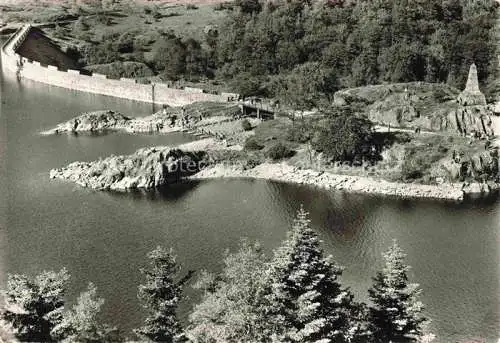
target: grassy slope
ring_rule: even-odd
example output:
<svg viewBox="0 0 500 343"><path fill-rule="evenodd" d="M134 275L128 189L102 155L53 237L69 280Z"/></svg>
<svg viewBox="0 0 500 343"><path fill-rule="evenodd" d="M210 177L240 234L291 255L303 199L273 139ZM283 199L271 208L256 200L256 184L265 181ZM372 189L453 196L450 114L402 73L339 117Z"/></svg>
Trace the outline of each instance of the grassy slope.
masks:
<svg viewBox="0 0 500 343"><path fill-rule="evenodd" d="M213 11L214 4L221 1L198 1L197 9L189 9L179 1L130 1L130 3L122 5L123 11L118 11L118 15L113 17L113 24L109 26L97 23L90 30L96 34L128 31L132 29L145 33L171 29L185 37L201 38L205 26L211 24L217 25L225 16L225 11ZM12 4L0 3L0 22L8 23L23 22L49 22L68 19L72 21L74 13L73 9L69 2L60 1L48 6L44 2L24 1L17 1ZM155 19L144 13L144 7L158 6L162 18ZM184 3L196 3L196 1L187 1Z"/></svg>

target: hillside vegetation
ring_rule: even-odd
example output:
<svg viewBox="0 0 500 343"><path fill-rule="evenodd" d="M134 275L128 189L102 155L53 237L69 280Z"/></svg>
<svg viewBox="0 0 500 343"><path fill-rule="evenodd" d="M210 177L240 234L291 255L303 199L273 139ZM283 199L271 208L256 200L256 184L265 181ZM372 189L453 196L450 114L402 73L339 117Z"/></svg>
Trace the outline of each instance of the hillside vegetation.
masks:
<svg viewBox="0 0 500 343"><path fill-rule="evenodd" d="M492 76L496 67L495 45L491 44L498 3L492 0L417 0L385 0L365 1L349 0L327 1L278 0L274 1L244 0L214 4L181 5L162 2L140 2L124 0L96 0L74 2L42 7L29 7L23 12L20 6L2 6L3 21L39 21L69 20L73 23L56 26L51 33L60 38L63 43L76 48L82 65L107 64L118 60L144 63L156 74L167 80L203 81L207 86L221 84L243 95L261 95L278 98L293 107L310 108L331 100L333 92L339 89L388 82L392 83L418 81L440 82L462 89L471 62L477 63L480 82L484 86L494 82ZM489 91L494 91L495 87L483 87Z"/></svg>
<svg viewBox="0 0 500 343"><path fill-rule="evenodd" d="M246 148L244 152L228 158L247 158L250 167L266 159L275 160L289 159L294 163L313 166L314 158L323 161L321 168L341 173L363 174L407 181L431 182L496 179L498 161L494 152L490 153L487 143L475 139L492 137L491 112L487 106L463 107L455 101L465 82L470 65L474 62L477 66L480 85L483 90L492 91L491 82L497 70L496 46L490 42L495 32L497 1L466 0L397 0L281 1L238 0L213 6L189 5L179 6L125 1L101 1L79 2L52 8L77 17L69 25L55 25L51 33L84 68L114 77L146 78L183 85L202 85L204 89L231 90L245 96L258 95L275 99L280 105L279 120L222 133L211 127L208 134L216 133ZM375 125L399 129L406 132L380 132ZM302 115L312 108L315 115L309 117ZM201 104L207 114L211 113L206 104ZM420 135L413 130L432 132Z"/></svg>
<svg viewBox="0 0 500 343"><path fill-rule="evenodd" d="M485 83L495 64L496 58L491 36L496 17L497 1L461 0L438 1L434 0L318 1L278 1L262 3L255 0L239 1L240 10L231 13L219 35L217 50L217 61L221 75L235 75L236 85L242 93L256 93L279 96L286 102L307 107L321 104L321 100L330 100L331 93L337 89L372 84L418 81L444 82L457 88L463 88L470 64L474 61L478 66L480 82Z"/></svg>

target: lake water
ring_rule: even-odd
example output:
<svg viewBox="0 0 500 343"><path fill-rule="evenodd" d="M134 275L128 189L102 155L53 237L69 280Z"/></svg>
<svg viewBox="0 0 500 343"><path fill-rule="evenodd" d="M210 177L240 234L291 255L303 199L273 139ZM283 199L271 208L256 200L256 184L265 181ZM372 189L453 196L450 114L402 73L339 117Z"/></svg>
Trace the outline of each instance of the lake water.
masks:
<svg viewBox="0 0 500 343"><path fill-rule="evenodd" d="M180 184L155 192L114 193L94 191L48 177L49 170L77 160L92 160L112 154L128 154L144 146L176 144L190 141L191 137L182 134L146 135L113 134L97 136L39 136L39 132L86 111L112 108L128 115L145 115L151 113L151 105L74 92L4 76L1 80L0 149L0 285L5 283L7 273L38 273L43 270L67 267L72 277L68 294L70 304L89 281L94 282L105 299L104 316L109 323L118 325L127 333L141 323L142 313L136 298L137 286L142 280L138 269L146 263L145 255L158 244L174 248L185 270L220 270L224 249L235 249L241 237L261 241L267 250L274 248L284 239L293 217L301 203L311 213L312 225L324 241L324 247L346 270L342 280L364 301L372 278L382 262L381 254L396 238L408 255L412 280L421 283L428 316L432 318L431 329L438 337L437 342L494 342L500 335L499 281L500 205L495 199L456 204L433 201L403 200L329 192L306 187L261 181L223 180ZM184 316L199 295L188 289L189 300L184 303L181 311Z"/></svg>

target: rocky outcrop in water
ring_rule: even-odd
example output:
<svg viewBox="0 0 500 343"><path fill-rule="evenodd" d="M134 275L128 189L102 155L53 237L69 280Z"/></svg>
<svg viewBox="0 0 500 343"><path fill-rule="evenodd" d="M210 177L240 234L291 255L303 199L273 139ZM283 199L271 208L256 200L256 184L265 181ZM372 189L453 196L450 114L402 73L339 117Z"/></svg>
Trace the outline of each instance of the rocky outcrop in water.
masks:
<svg viewBox="0 0 500 343"><path fill-rule="evenodd" d="M85 113L66 122L58 125L53 129L43 132L43 134L72 133L87 133L107 131L114 131L121 130L134 133L139 132L153 133L154 132L168 132L177 131L182 128L179 118L175 115L168 113L159 112L145 117L130 118L118 112L108 110L98 111Z"/></svg>
<svg viewBox="0 0 500 343"><path fill-rule="evenodd" d="M43 133L47 134L69 132L75 133L82 132L93 132L109 130L125 129L131 123L131 118L117 112L109 110L105 110L99 111L85 113L68 121L58 125L53 129L52 129Z"/></svg>
<svg viewBox="0 0 500 343"><path fill-rule="evenodd" d="M50 170L50 178L56 178L70 180L82 186L100 190L122 190L140 188L149 189L176 182L199 171L206 163L206 153L199 151L188 152L167 147L153 147L141 149L130 155L122 156L111 156L102 160L90 162L74 162L63 168Z"/></svg>
<svg viewBox="0 0 500 343"><path fill-rule="evenodd" d="M181 107L165 107L159 111L151 115L142 117L128 117L118 112L107 110L83 113L83 114L68 121L60 124L50 130L42 132L42 134L75 133L88 133L106 131L114 131L121 130L132 133L168 133L182 130L202 121L203 118L208 119L212 117L223 116L230 118L239 113L239 109L237 105L232 104L200 102Z"/></svg>

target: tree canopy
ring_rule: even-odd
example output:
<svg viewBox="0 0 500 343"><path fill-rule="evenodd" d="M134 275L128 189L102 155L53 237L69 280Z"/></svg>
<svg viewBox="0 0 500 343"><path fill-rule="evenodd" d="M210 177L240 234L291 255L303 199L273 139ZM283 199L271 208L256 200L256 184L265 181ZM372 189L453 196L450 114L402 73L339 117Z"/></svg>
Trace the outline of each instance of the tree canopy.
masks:
<svg viewBox="0 0 500 343"><path fill-rule="evenodd" d="M69 280L69 276L66 270L63 269L58 272L44 272L32 279L24 275L9 275L5 292L5 297L6 305L1 314L1 318L11 324L15 336L21 341L44 342L55 342L56 340L51 331L63 320L64 298L66 284Z"/></svg>
<svg viewBox="0 0 500 343"><path fill-rule="evenodd" d="M141 270L146 279L146 283L139 286L138 296L144 307L148 312L144 325L134 331L139 337L156 342L174 343L183 341L183 331L176 314L178 304L182 296L182 286L186 279L180 277L180 266L176 263L176 258L172 251L159 246L148 255L150 264L150 268Z"/></svg>
<svg viewBox="0 0 500 343"><path fill-rule="evenodd" d="M184 286L190 274L180 278L180 268L172 251L158 247L148 254L150 267L142 270L147 281L139 287L139 298L147 311L144 325L134 331L142 341L173 343L183 342L204 343L382 343L390 342L407 343L421 341L426 334L424 327L426 320L422 314L423 306L419 299L420 287L408 281L408 267L404 261L405 254L396 243L384 255L385 263L383 269L377 274L369 291L371 305L356 302L349 288L343 286L340 279L343 271L323 250L320 239L313 229L307 212L301 207L285 240L273 251L272 258L267 257L260 244L243 240L235 253L225 253L222 272L214 274L202 271L194 288L202 291L201 300L190 313L188 327L183 326L176 313ZM5 292L6 304L0 311L2 329L8 329L19 341L42 342L108 343L124 341L115 327L100 323L98 319L104 300L98 297L96 288L91 282L71 309L64 311L64 293L69 276L64 269L59 272L44 272L34 278L21 275L10 275Z"/></svg>
<svg viewBox="0 0 500 343"><path fill-rule="evenodd" d="M470 64L474 61L478 66L480 82L485 82L489 74L493 73L491 62L496 59L495 49L490 39L498 5L496 1L430 0L320 1L261 1L236 1L236 10L229 14L225 25L219 32L217 47L219 74L224 77L236 76L244 73L269 87L272 96L280 89L272 86L277 80L291 81L314 65L316 69L335 76L327 85L327 94L341 88L388 82L408 82L413 81L446 82L459 88L463 87ZM317 73L313 72L307 75L313 85ZM307 91L312 97L318 91L311 86ZM312 106L309 100L307 106Z"/></svg>
<svg viewBox="0 0 500 343"><path fill-rule="evenodd" d="M409 268L404 261L405 255L402 250L395 241L390 249L384 254L385 264L383 268L374 279L373 287L369 291L370 298L374 304L370 309L370 319L371 329L377 342L416 342L423 335L423 323L427 320L422 314L423 308L423 304L418 298L421 291L418 284L410 283L407 275Z"/></svg>
<svg viewBox="0 0 500 343"><path fill-rule="evenodd" d="M352 161L356 160L360 161L366 158L372 159L372 124L368 119L363 116L354 114L351 108L347 107L341 107L332 112L326 112L328 118L324 126L319 127L312 141L312 145L316 150L324 152L327 157L334 161Z"/></svg>

